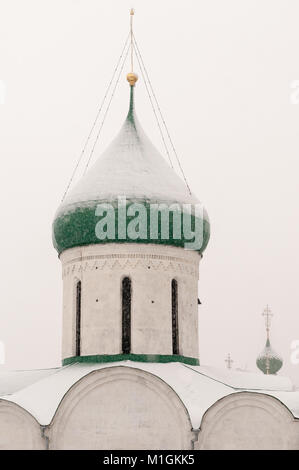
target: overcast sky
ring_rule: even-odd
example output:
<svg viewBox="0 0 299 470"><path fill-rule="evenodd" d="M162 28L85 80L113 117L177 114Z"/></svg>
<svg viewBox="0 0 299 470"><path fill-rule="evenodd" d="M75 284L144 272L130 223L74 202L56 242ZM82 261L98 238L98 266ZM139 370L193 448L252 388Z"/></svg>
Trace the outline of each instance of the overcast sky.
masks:
<svg viewBox="0 0 299 470"><path fill-rule="evenodd" d="M6 367L19 369L52 367L60 364L62 310L61 266L51 242L51 223L114 69L129 29L129 8L135 7L135 34L152 82L191 188L207 208L211 223L211 239L200 266L200 357L202 363L223 367L226 354L231 353L235 366L256 370L255 360L265 343L264 321L261 314L267 302L275 315L271 335L272 346L284 357L284 366L280 374L289 375L299 386L299 365L291 365L291 342L299 339L299 207L299 97L295 93L299 85L299 5L297 0L186 0L182 1L110 0L0 0L0 67L1 249L0 339L6 344ZM128 62L113 100L95 155L100 155L120 128L128 109L129 89L125 76L129 69ZM136 89L136 109L141 124L154 143L165 155L153 113L140 76Z"/></svg>

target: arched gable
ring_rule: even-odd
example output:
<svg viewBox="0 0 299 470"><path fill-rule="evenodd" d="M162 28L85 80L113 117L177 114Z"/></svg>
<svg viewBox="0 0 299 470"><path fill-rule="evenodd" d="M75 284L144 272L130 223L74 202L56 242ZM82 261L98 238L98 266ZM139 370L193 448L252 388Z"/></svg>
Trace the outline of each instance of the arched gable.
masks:
<svg viewBox="0 0 299 470"><path fill-rule="evenodd" d="M73 385L63 398L56 412L48 431L50 449L190 449L193 435L189 415L184 405L172 388L158 377L140 369L121 366L104 368L90 373Z"/></svg>
<svg viewBox="0 0 299 470"><path fill-rule="evenodd" d="M207 410L203 417L199 434L198 441L195 446L198 449L232 449L236 450L241 449L299 449L299 423L293 416L286 406L277 399L269 395L253 392L238 392L229 395L219 400Z"/></svg>

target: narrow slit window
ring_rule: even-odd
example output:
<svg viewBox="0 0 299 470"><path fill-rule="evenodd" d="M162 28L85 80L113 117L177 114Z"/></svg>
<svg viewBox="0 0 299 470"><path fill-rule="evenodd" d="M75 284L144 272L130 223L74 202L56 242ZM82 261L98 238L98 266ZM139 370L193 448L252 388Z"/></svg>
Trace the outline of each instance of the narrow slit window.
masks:
<svg viewBox="0 0 299 470"><path fill-rule="evenodd" d="M172 308L172 340L173 354L178 356L179 352L179 340L178 319L178 286L177 281L173 278L171 285Z"/></svg>
<svg viewBox="0 0 299 470"><path fill-rule="evenodd" d="M130 354L131 350L131 281L129 277L125 277L122 281L122 354Z"/></svg>
<svg viewBox="0 0 299 470"><path fill-rule="evenodd" d="M81 354L81 281L78 281L76 287L76 356L80 356Z"/></svg>

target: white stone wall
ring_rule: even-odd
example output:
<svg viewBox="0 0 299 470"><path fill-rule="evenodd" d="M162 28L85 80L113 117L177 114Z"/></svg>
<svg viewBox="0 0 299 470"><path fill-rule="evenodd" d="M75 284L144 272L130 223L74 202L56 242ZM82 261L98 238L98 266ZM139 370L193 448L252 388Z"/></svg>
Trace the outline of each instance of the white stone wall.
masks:
<svg viewBox="0 0 299 470"><path fill-rule="evenodd" d="M130 276L132 283L131 331L131 354L157 354L172 355L171 282L174 277L178 283L178 306L180 355L198 358L198 268L200 257L198 253L175 247L149 244L119 244L110 243L103 245L93 245L65 250L61 255L63 278L63 358L75 356L75 288L77 280L82 281L81 333L81 355L112 354L121 354L122 317L121 300L121 282L124 276Z"/></svg>
<svg viewBox="0 0 299 470"><path fill-rule="evenodd" d="M90 373L74 385L65 396L61 403L47 432L49 439L49 449L63 450L76 449L84 450L89 449L127 450L132 449L191 449L193 434L189 415L184 405L177 395L167 384L157 377L138 369L120 366L120 367L107 368Z"/></svg>

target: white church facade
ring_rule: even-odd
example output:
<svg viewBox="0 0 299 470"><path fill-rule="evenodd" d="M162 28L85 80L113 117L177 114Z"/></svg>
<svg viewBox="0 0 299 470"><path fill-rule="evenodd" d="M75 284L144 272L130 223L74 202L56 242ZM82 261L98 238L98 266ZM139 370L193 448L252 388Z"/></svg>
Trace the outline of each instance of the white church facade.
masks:
<svg viewBox="0 0 299 470"><path fill-rule="evenodd" d="M3 372L0 376L0 449L299 449L299 391L294 391L290 379L279 376L220 370L200 365L198 302L199 264L209 239L210 225L207 213L203 207L200 214L190 213L193 228L199 226L201 231L201 245L195 249L185 249L186 238L174 234L175 220L183 221L184 213L175 218L181 207L200 205L196 198L150 142L139 124L134 107L135 74L129 74L130 106L127 118L118 136L66 197L57 211L53 225L53 241L62 265L63 297L63 329L62 368L35 371ZM151 231L147 211L146 228L123 219L119 202L125 199L125 211L131 211L131 222L136 216L136 203L154 212L159 209L157 231ZM163 209L171 205L173 210L169 221L172 232L167 238L162 236ZM109 212L117 229L110 228L106 219L105 229L112 237L103 238L97 225Z"/></svg>

